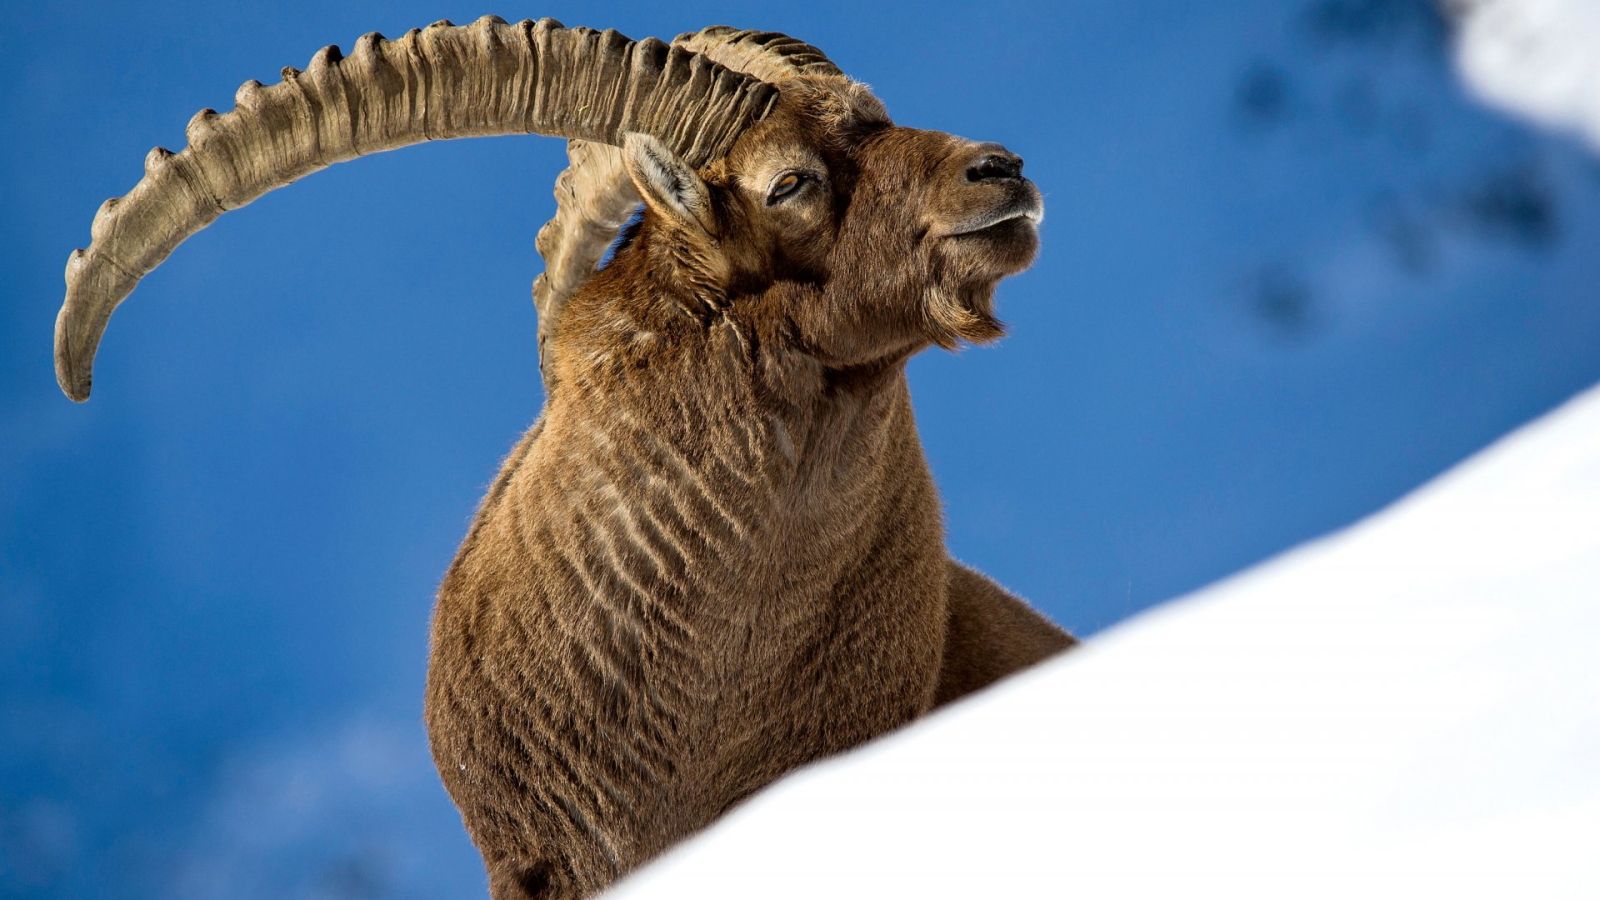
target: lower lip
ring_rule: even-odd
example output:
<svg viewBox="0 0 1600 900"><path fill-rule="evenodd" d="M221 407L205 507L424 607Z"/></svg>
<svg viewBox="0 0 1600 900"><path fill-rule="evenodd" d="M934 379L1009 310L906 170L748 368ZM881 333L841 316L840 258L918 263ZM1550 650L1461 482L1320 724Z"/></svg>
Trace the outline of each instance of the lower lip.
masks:
<svg viewBox="0 0 1600 900"><path fill-rule="evenodd" d="M1021 223L1031 228L1035 226L1036 220L1032 217L1025 214L1009 217L979 228L950 235L952 237L964 237L985 234L1006 226Z"/></svg>

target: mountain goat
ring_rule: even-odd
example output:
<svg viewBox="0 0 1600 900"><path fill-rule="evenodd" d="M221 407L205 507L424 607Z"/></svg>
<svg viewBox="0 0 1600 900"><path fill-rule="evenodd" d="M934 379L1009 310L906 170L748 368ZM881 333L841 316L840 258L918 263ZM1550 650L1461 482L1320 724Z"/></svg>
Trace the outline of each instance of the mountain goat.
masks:
<svg viewBox="0 0 1600 900"><path fill-rule="evenodd" d="M272 87L247 81L232 112L195 115L184 152L151 151L142 181L95 216L90 248L72 253L56 336L58 381L73 400L87 399L93 358L112 309L180 242L228 210L334 162L432 139L518 133L569 137L572 166L557 182L558 213L537 239L547 267L534 286L547 407L504 464L442 584L434 619L425 713L436 764L486 864L494 899L588 896L796 766L865 741L1072 644L1072 638L980 574L952 560L944 544L939 501L914 428L905 361L925 347L994 340L1003 330L991 311L995 284L1032 263L1043 204L1020 159L1002 147L893 125L880 101L810 46L781 35L714 27L665 43L543 22L511 24L489 16L463 28L444 21L391 42L369 33L346 58L332 46ZM644 211L602 269L596 265L642 199Z"/></svg>

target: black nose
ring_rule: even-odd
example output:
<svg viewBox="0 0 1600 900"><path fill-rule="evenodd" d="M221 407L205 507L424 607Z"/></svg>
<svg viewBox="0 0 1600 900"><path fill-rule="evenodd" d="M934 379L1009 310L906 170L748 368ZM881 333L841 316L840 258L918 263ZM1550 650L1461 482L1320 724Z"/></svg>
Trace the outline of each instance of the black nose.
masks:
<svg viewBox="0 0 1600 900"><path fill-rule="evenodd" d="M967 167L966 176L968 181L974 183L988 180L1007 179L1020 179L1023 167L1023 161L1021 157L997 146L992 145L981 150L979 156Z"/></svg>

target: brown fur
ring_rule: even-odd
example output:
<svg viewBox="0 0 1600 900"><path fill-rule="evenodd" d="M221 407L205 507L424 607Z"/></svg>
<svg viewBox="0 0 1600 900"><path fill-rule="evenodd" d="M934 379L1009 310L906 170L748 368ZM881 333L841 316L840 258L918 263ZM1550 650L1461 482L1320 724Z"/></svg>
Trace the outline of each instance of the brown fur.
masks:
<svg viewBox="0 0 1600 900"><path fill-rule="evenodd" d="M487 865L494 899L587 897L793 768L868 740L1071 644L1071 638L981 575L952 561L945 547L939 502L917 435L903 365L923 347L998 337L990 300L997 281L1028 266L1038 245L1033 220L1013 219L968 235L949 233L998 210L1038 203L1036 189L1020 177L973 179L967 173L993 146L892 126L871 94L838 78L786 84L779 109L743 137L728 157L687 178L630 143L630 170L648 204L644 219L610 264L570 301L552 338L560 388L504 467L442 586L434 623L426 715L438 769ZM774 176L798 167L819 176L783 202L766 202Z"/></svg>

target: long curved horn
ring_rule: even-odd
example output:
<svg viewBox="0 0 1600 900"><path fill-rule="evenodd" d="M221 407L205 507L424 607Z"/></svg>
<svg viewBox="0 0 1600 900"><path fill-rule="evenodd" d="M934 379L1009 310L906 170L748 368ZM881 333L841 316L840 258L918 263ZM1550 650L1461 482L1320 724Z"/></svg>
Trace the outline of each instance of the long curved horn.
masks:
<svg viewBox="0 0 1600 900"><path fill-rule="evenodd" d="M539 230L535 245L545 262L545 271L534 280L533 295L538 317L538 338L541 368L549 391L553 376L546 345L567 299L593 275L606 250L641 201L626 173L618 150L575 138L568 143L569 166L555 183L556 215ZM774 85L796 77L846 77L818 48L780 33L742 30L720 25L678 35L671 46L700 54L722 65Z"/></svg>
<svg viewBox="0 0 1600 900"><path fill-rule="evenodd" d="M635 43L616 32L564 27L552 19L510 25L492 15L461 28L442 21L391 42L374 33L361 37L348 58L331 46L317 53L305 72L285 68L282 82L267 88L251 80L238 89L235 110L221 115L204 109L187 125L188 147L177 154L158 148L146 157L145 176L125 197L106 201L94 219L90 248L73 252L66 271L67 294L55 328L58 383L69 397L80 402L89 395L95 350L112 311L177 245L221 215L291 181L339 161L434 139L534 133L612 143L630 130L653 134L696 166L725 153L743 130L766 114L776 94L770 85L653 38Z"/></svg>

